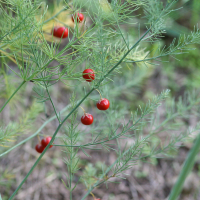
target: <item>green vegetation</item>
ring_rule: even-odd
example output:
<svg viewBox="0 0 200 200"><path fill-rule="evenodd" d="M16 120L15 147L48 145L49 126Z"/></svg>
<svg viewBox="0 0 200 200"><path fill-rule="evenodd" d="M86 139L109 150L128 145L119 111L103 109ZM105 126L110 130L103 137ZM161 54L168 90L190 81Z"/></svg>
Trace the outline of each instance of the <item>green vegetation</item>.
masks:
<svg viewBox="0 0 200 200"><path fill-rule="evenodd" d="M199 50L195 49L200 42L200 31L198 26L188 26L178 25L179 21L184 20L183 11L178 7L191 8L190 24L194 24L198 19L198 9L200 5L197 1L187 2L169 0L165 3L158 0L139 0L135 1L107 0L95 1L91 0L83 1L60 1L48 6L48 2L20 0L15 1L7 0L0 3L1 18L0 23L1 83L0 88L1 106L0 111L2 120L0 130L0 158L5 157L22 145L29 142L37 136L42 138L48 135L53 138L42 152L21 182L11 189L14 179L4 171L2 179L9 179L9 182L0 182L5 192L3 199L13 199L40 162L42 158L52 144L54 149L58 148L59 154L66 166L66 176L66 181L62 180L71 200L77 185L82 184L83 190L87 190L82 197L82 200L91 194L93 190L102 184L110 182L114 178L124 179L126 171L138 163L150 162L156 166L158 158L176 156L176 150L187 141L192 141L193 135L197 136L200 123L196 123L191 129L186 122L192 117L199 118L200 98L198 90L199 80L198 74L200 61L199 56ZM187 175L192 169L199 144L198 136L184 166L177 183L168 199L177 199ZM81 152L89 159L91 150L101 152L112 152L115 156L114 160L110 166L102 162L92 163L80 159ZM80 123L83 112L81 106L88 113L92 113L94 120L93 124L87 127ZM101 97L109 99L110 103L109 109L105 111L98 110L95 105ZM55 27L66 27L69 33L67 39L54 36ZM83 69L92 69L95 73L95 79L88 83L82 76ZM76 19L73 23L70 16L81 11L84 15L84 19L81 23ZM150 84L151 77L155 75L156 69L163 79L157 81ZM149 175L139 171L136 176L144 177ZM190 91L179 91L182 86ZM55 166L57 161L53 160Z"/></svg>

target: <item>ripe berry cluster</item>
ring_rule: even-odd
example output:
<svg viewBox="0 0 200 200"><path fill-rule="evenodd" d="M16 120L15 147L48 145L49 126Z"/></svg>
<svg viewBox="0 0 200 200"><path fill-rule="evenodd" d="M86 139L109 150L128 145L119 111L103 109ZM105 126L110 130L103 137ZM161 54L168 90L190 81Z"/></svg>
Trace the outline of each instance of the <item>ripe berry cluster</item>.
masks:
<svg viewBox="0 0 200 200"><path fill-rule="evenodd" d="M88 82L92 82L95 78L95 74L93 70L91 69L86 69L83 71L83 75L82 75L84 79ZM97 103L96 105L99 110L107 110L109 108L110 104L109 100L105 98L101 98ZM84 113L84 114L81 119L81 122L85 125L91 125L93 122L93 117L92 115L88 113Z"/></svg>
<svg viewBox="0 0 200 200"><path fill-rule="evenodd" d="M39 153L42 153L45 148L49 143L51 141L51 137L49 136L44 138L43 138L40 143L35 146L35 150ZM53 146L54 145L50 145L49 148L52 148Z"/></svg>
<svg viewBox="0 0 200 200"><path fill-rule="evenodd" d="M64 38L68 37L68 28L64 27L57 27L57 26L52 30L53 36L60 38ZM38 153L42 153L45 148L49 143L51 141L51 137L47 137L43 139L42 140L39 144L38 143L35 147L35 148ZM88 82L92 82L95 78L95 74L93 70L91 69L85 69L83 72L83 78ZM109 100L105 98L101 98L97 103L96 105L99 110L106 110L109 108L110 104ZM92 115L88 113L84 113L84 114L81 119L81 122L85 125L91 125L93 122L93 117ZM78 24L84 20L84 15L81 13L77 13L71 17L71 18L74 23L75 20L75 18ZM53 146L51 145L49 148L50 148Z"/></svg>
<svg viewBox="0 0 200 200"><path fill-rule="evenodd" d="M68 36L68 28L64 27L60 27L56 26L55 28L54 26L53 32L52 30L53 36L60 38L67 38ZM71 18L74 23L75 18L78 24L79 23L83 21L84 19L84 15L81 13L76 13L74 16L73 14Z"/></svg>

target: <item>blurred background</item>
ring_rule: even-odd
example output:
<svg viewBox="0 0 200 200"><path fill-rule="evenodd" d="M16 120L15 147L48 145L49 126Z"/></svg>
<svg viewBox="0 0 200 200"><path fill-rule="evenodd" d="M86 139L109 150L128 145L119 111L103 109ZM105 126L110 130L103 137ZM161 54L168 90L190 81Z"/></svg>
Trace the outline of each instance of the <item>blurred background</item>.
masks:
<svg viewBox="0 0 200 200"><path fill-rule="evenodd" d="M134 110L165 89L171 89L170 94L176 101L188 91L199 91L200 77L200 45L191 45L191 49L188 53L176 56L176 59L172 57L163 57L161 61L170 61L168 62L160 62L148 67L141 65L133 68L127 67L121 69L122 73L114 77L114 83L110 82L103 93L104 97L108 93L111 100L111 108L124 109L127 111ZM93 191L94 195L102 200L162 200L166 199L181 169L181 167L192 145L192 141L186 141L177 151L173 151L170 156L163 158L156 158L143 162L139 162L130 169L126 171L127 176L123 175L126 179L113 178L113 183L104 184L100 186ZM20 200L64 200L68 199L69 193L62 181L66 181L67 166L64 162L65 153L63 149L58 147L54 147L43 156L41 161L18 193L15 199ZM4 156L0 157L0 190L3 200L7 200L25 176L39 155L34 149L37 139L36 137ZM34 118L34 116L29 116L29 111L30 107L37 110L39 116L34 124L27 123L23 124L26 134L20 136L16 143L34 133L53 112L49 102L47 102L47 110L46 115L41 113L43 107L35 102L33 95L33 84L29 83L8 105L0 116L0 120L5 124L14 121L26 118ZM165 35L159 42L163 47L170 44L174 38L179 38L180 34L189 34L200 21L200 0L179 0L176 8L183 7L172 13L166 23L168 24ZM87 153L92 157L88 157L83 153L79 151L80 161L80 169L77 174L77 178L74 183L79 179L79 175L91 176L91 182L99 172L103 164L107 166L111 165L116 158L113 152L104 150L100 151L94 150L88 150ZM186 181L180 199L183 200L200 200L200 156L198 156L193 169ZM59 111L69 103L69 98L72 92L70 88L59 82L51 88L51 93L55 104ZM10 96L6 91L6 87L13 87L13 91L16 85L8 85L14 75L11 73L7 75L7 83L1 80L1 97ZM80 200L86 190L84 184L79 182L73 194L75 200ZM51 136L58 124L56 120L51 122L40 132ZM186 127L195 126L199 119L198 115L183 120ZM134 28L125 26L122 29L137 39L138 35L137 23ZM48 1L49 9L49 15L59 9L59 2ZM86 109L91 111L97 115L94 102L90 100L84 104ZM141 24L141 30L145 31L144 19L139 17L141 10L136 10L138 18L134 19ZM151 52L159 44L157 43L145 45L145 48ZM27 110L26 115L21 116L22 110ZM7 147L1 147L0 153L4 152ZM67 44L66 40L61 45L60 49ZM87 23L90 23L90 17L86 16ZM70 27L70 16L66 20ZM88 196L87 200L92 200L93 196ZM159 111L160 113L164 112L162 106ZM3 105L4 99L1 99L0 105ZM116 81L119 86L115 89ZM83 141L87 141L83 134ZM93 98L98 98L98 94ZM81 111L78 116L81 117Z"/></svg>

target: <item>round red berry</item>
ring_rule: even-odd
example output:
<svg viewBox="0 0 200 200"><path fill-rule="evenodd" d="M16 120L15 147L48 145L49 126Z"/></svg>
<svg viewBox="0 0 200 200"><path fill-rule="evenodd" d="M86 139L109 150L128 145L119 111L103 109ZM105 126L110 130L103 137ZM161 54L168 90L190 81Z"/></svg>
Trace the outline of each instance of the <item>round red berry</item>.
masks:
<svg viewBox="0 0 200 200"><path fill-rule="evenodd" d="M38 153L42 153L45 148L45 146L44 148L41 144L37 144L35 147L35 149Z"/></svg>
<svg viewBox="0 0 200 200"><path fill-rule="evenodd" d="M54 27L53 32L53 36L60 38L64 38L68 37L68 29L65 27Z"/></svg>
<svg viewBox="0 0 200 200"><path fill-rule="evenodd" d="M84 79L86 79L87 82L90 82L95 79L95 74L93 70L91 69L86 69L83 71L83 75L82 75Z"/></svg>
<svg viewBox="0 0 200 200"><path fill-rule="evenodd" d="M76 21L80 23L81 22L84 20L84 15L81 13L77 13L74 15L72 15L72 20L74 23L74 19L78 20Z"/></svg>
<svg viewBox="0 0 200 200"><path fill-rule="evenodd" d="M48 145L51 140L51 137L49 136L44 138L43 138L41 142L41 143L44 148ZM49 148L53 147L53 145L50 145Z"/></svg>
<svg viewBox="0 0 200 200"><path fill-rule="evenodd" d="M105 98L103 98L99 100L96 105L98 106L96 107L100 110L107 110L109 108L110 104L109 100Z"/></svg>
<svg viewBox="0 0 200 200"><path fill-rule="evenodd" d="M91 114L87 113L86 113L82 116L81 121L84 125L91 125L93 122L93 116Z"/></svg>

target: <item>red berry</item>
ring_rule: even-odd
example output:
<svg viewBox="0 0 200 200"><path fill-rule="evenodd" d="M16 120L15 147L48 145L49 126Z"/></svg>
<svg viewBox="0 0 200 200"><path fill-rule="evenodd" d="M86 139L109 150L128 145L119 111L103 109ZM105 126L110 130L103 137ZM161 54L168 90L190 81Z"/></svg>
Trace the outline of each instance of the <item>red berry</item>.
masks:
<svg viewBox="0 0 200 200"><path fill-rule="evenodd" d="M45 146L44 148L41 144L37 144L35 147L35 149L38 153L42 153L45 148Z"/></svg>
<svg viewBox="0 0 200 200"><path fill-rule="evenodd" d="M47 137L42 139L41 143L44 148L48 145L51 140L51 137L49 136ZM53 145L50 145L49 148L53 147Z"/></svg>
<svg viewBox="0 0 200 200"><path fill-rule="evenodd" d="M72 20L74 23L74 19L75 17L78 23L79 21L79 23L83 21L84 19L84 15L81 13L77 13L74 15L72 15Z"/></svg>
<svg viewBox="0 0 200 200"><path fill-rule="evenodd" d="M95 79L95 74L93 70L91 69L86 69L83 71L83 75L82 75L84 79L86 79L87 82L90 82Z"/></svg>
<svg viewBox="0 0 200 200"><path fill-rule="evenodd" d="M65 27L54 27L53 32L53 36L60 38L64 38L68 37L68 29Z"/></svg>
<svg viewBox="0 0 200 200"><path fill-rule="evenodd" d="M91 125L93 122L93 116L91 114L87 113L86 113L82 116L81 121L84 125Z"/></svg>
<svg viewBox="0 0 200 200"><path fill-rule="evenodd" d="M105 98L103 98L99 100L96 105L98 106L96 107L100 110L107 110L109 108L110 104L109 100Z"/></svg>

